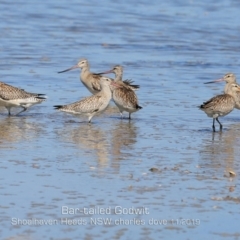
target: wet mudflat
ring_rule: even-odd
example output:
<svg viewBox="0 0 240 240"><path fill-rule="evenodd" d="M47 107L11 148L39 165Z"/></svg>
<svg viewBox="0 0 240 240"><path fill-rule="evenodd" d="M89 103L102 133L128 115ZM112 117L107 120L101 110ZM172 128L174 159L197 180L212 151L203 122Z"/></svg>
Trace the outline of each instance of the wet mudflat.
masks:
<svg viewBox="0 0 240 240"><path fill-rule="evenodd" d="M76 1L47 2L35 0L28 3L21 1L17 3L1 2L0 28L1 46L1 81L23 88L31 92L47 93L48 100L21 115L8 117L6 109L0 110L0 200L0 239L172 239L239 239L239 202L240 112L236 110L222 119L223 132L212 133L212 120L196 107L223 90L224 84L204 85L203 82L215 80L231 70L239 78L239 2L232 1L200 3L193 1L174 1L161 3L153 0L150 5L142 1L110 1L101 2L92 0L82 4ZM124 77L131 79L142 86L137 93L142 110L132 115L133 120L121 119L113 102L104 114L93 118L93 122L89 125L85 117L78 117L54 111L52 105L70 103L90 94L79 81L79 70L61 74L56 73L75 64L83 56L89 60L92 72L102 72L117 64L124 65Z"/></svg>

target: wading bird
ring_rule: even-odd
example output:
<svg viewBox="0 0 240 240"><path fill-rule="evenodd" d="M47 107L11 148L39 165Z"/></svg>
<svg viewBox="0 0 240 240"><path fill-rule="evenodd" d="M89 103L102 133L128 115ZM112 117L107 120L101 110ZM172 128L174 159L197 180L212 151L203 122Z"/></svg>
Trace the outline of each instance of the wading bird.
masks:
<svg viewBox="0 0 240 240"><path fill-rule="evenodd" d="M45 94L39 94L31 93L27 92L22 89L0 82L0 106L4 106L8 111L8 114L11 115L11 108L14 107L19 107L23 109L23 110L16 114L17 115L25 111L32 106L36 104L39 104L46 100Z"/></svg>
<svg viewBox="0 0 240 240"><path fill-rule="evenodd" d="M81 81L88 90L93 94L99 93L101 89L100 82L101 75L90 72L90 67L89 63L87 59L80 59L78 63L70 68L67 69L59 72L57 73L61 73L69 71L74 69L79 68L81 69L80 78Z"/></svg>
<svg viewBox="0 0 240 240"><path fill-rule="evenodd" d="M113 88L113 100L120 112L121 118L123 118L123 112L125 111L129 113L129 119L131 119L131 113L135 112L143 108L139 105L137 96L135 92L129 87L125 87L127 86L123 83L119 83L118 81L118 88L117 86L114 90ZM120 84L120 88L119 86Z"/></svg>
<svg viewBox="0 0 240 240"><path fill-rule="evenodd" d="M214 132L215 132L215 118L218 123L219 123L220 127L220 130L222 130L222 125L218 119L218 117L222 117L225 116L231 112L234 108L236 103L235 98L236 98L236 94L240 92L240 86L234 83L233 83L228 87L230 88L229 93L225 94L218 95L212 98L198 107L207 114L208 117L213 118L213 123L212 127Z"/></svg>
<svg viewBox="0 0 240 240"><path fill-rule="evenodd" d="M236 76L232 73L229 73L225 74L223 78L218 79L214 81L207 82L204 84L215 83L225 81L226 83L225 87L224 88L224 93L229 94L227 93L232 94L232 90L231 85L232 83L236 83L237 84L236 80ZM234 94L235 98L235 102L236 102L235 108L236 108L240 110L240 93L238 92Z"/></svg>
<svg viewBox="0 0 240 240"><path fill-rule="evenodd" d="M100 73L98 74L106 74L113 73L115 74L115 78L114 81L117 82L122 82L127 86L131 88L133 90L137 90L141 87L138 85L132 85L133 81L129 80L124 80L124 81L122 80L123 74L123 67L120 65L115 65L111 70Z"/></svg>
<svg viewBox="0 0 240 240"><path fill-rule="evenodd" d="M88 116L88 122L90 123L93 116L106 110L107 107L112 97L112 92L111 87L115 84L116 88L117 86L110 78L105 77L101 77L100 79L101 91L96 94L89 97L87 97L77 102L66 105L58 105L54 106L55 108L56 109L65 112L73 114L82 114Z"/></svg>

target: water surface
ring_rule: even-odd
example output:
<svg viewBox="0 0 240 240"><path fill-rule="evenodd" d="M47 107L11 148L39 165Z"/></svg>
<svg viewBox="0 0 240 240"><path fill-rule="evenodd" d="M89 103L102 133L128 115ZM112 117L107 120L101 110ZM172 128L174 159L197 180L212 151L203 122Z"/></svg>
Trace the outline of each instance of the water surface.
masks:
<svg viewBox="0 0 240 240"><path fill-rule="evenodd" d="M133 0L123 1L100 1L93 0L83 3L75 0L44 2L36 0L30 2L20 1L13 3L2 0L0 20L1 81L35 92L45 93L49 96L46 102L33 108L19 116L8 117L6 109L1 109L0 116L0 188L1 204L0 233L1 239L174 239L239 239L239 168L240 116L237 110L222 119L223 132L212 133L212 120L196 107L211 97L222 92L224 84L207 86L202 83L216 79L230 71L240 77L239 66L239 2L231 0L202 2L177 0L161 2L155 0L150 2ZM102 72L117 64L124 65L124 77L133 80L142 87L137 93L142 110L133 114L133 120L122 119L113 103L105 113L93 119L93 123L88 125L85 117L76 117L54 111L52 105L69 103L90 95L80 82L78 70L60 74L56 73L75 64L83 56L89 60L92 72ZM63 215L62 206L78 210ZM146 209L141 214L131 213L132 209ZM229 175L229 171L236 172L235 177ZM46 221L41 224L35 220Z"/></svg>

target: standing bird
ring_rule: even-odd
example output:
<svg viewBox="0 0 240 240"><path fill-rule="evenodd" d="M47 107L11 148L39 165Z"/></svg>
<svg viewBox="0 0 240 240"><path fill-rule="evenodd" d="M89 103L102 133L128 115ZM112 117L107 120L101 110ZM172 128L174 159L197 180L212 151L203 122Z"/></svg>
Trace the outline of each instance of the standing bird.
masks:
<svg viewBox="0 0 240 240"><path fill-rule="evenodd" d="M119 65L115 65L112 70L101 73L99 74L115 73L115 77L114 82L116 82L118 86L113 88L113 100L118 108L120 112L121 116L122 119L123 117L123 111L125 111L129 113L129 119L131 119L131 113L135 112L142 108L143 107L139 106L137 97L134 91L135 90L139 88L139 85L131 85L132 82L128 80L122 81L123 70L122 66Z"/></svg>
<svg viewBox="0 0 240 240"><path fill-rule="evenodd" d="M212 81L204 83L207 84L219 82L225 81L226 83L224 90L225 94L226 93L228 92L228 88L232 88L229 86L233 83L236 83L236 76L232 73L229 73L225 74L222 78Z"/></svg>
<svg viewBox="0 0 240 240"><path fill-rule="evenodd" d="M98 113L105 111L112 97L112 93L111 86L116 83L114 83L110 78L102 77L100 79L101 91L96 94L89 97L87 97L77 102L66 105L58 105L54 106L55 108L56 109L65 112L75 114L83 114L87 116L88 116L88 122L90 123L93 116Z"/></svg>
<svg viewBox="0 0 240 240"><path fill-rule="evenodd" d="M100 82L101 75L93 73L90 72L90 67L87 59L80 59L78 63L70 68L67 69L59 72L57 73L61 73L69 71L74 69L79 68L81 69L80 78L81 81L88 90L93 94L99 93L101 89Z"/></svg>
<svg viewBox="0 0 240 240"><path fill-rule="evenodd" d="M8 110L8 114L11 115L11 108L14 107L20 107L24 109L15 115L18 115L25 111L30 107L36 104L40 104L47 98L43 96L46 94L39 94L31 93L27 92L22 89L0 82L0 106L3 106Z"/></svg>
<svg viewBox="0 0 240 240"><path fill-rule="evenodd" d="M222 129L222 125L218 119L218 117L222 117L230 113L234 108L236 103L235 99L238 92L240 92L240 86L234 83L233 83L228 87L230 88L229 93L225 94L218 95L205 102L200 106L199 105L200 110L204 111L207 115L209 117L213 118L213 123L212 127L214 132L215 132L215 119L216 119L220 126L220 132Z"/></svg>
<svg viewBox="0 0 240 240"><path fill-rule="evenodd" d="M205 84L220 82L225 81L226 83L225 87L224 88L224 93L229 94L231 95L232 91L231 84L235 83L237 84L236 80L236 76L232 73L228 73L224 75L223 78L218 79L214 81L206 82ZM240 111L240 92L239 94L238 92L234 94L236 103L235 108L239 109Z"/></svg>
<svg viewBox="0 0 240 240"><path fill-rule="evenodd" d="M120 65L115 65L111 70L100 73L98 74L104 74L113 73L115 74L115 78L114 80L115 82L119 82L119 81L124 83L125 85L129 87L133 90L137 90L141 87L138 85L132 85L133 81L129 80L124 80L124 81L122 80L123 74L123 67Z"/></svg>
<svg viewBox="0 0 240 240"><path fill-rule="evenodd" d="M129 119L131 119L131 113L135 112L143 108L140 105L139 107L137 95L135 93L130 87L126 87L126 85L122 82L117 82L118 86L113 88L113 100L118 108L120 112L121 118L123 118L123 112L125 111L129 113Z"/></svg>

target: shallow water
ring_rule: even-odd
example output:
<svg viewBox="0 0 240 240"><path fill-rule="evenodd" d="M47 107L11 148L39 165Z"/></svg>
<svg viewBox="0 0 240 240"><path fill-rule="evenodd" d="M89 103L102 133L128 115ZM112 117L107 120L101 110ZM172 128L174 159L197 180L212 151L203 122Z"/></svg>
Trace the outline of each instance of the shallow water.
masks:
<svg viewBox="0 0 240 240"><path fill-rule="evenodd" d="M1 1L0 27L1 47L1 81L35 92L48 94L47 102L36 106L19 116L8 117L5 108L0 111L0 194L1 198L0 209L0 239L186 239L240 239L239 222L239 170L240 116L237 110L222 119L223 132L212 133L212 120L196 108L199 104L213 96L222 92L224 84L202 85L206 81L211 81L230 71L240 77L239 66L239 2L231 0L202 2L173 0L160 3L155 0L149 4L145 1L99 1L93 0L80 4L77 0L45 2L35 0L30 2L22 1L15 3ZM132 121L121 119L113 102L105 113L94 118L90 126L84 117L77 117L54 111L52 105L70 103L90 94L79 81L79 70L60 74L56 73L75 64L81 56L88 58L93 72L102 72L117 64L124 65L124 77L131 79L141 86L138 95L142 110L132 115ZM67 207L71 210L78 208L74 213L63 211ZM229 171L236 172L235 177L229 175Z"/></svg>

